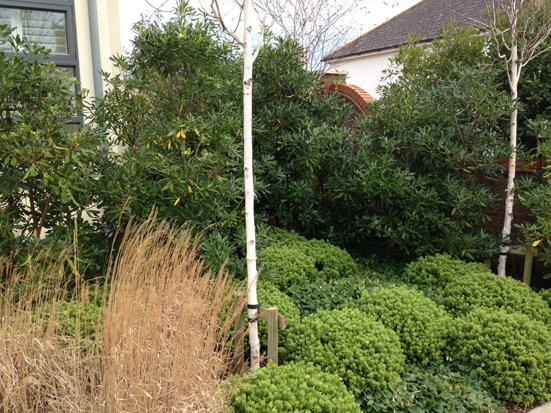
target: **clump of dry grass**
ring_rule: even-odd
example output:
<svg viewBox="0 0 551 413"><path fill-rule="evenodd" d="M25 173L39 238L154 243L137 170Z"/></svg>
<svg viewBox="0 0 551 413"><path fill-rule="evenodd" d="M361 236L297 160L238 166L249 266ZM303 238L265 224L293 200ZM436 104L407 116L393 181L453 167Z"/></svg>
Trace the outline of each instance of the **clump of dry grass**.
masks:
<svg viewBox="0 0 551 413"><path fill-rule="evenodd" d="M222 272L215 275L203 272L203 264L197 257L196 242L188 230L174 230L152 218L137 229L126 233L121 250L111 269L111 293L102 303L103 327L97 334L96 341L75 339L84 327L77 321L76 332L73 337L60 337L59 332L63 320L58 313L59 303L67 296L67 285L62 282L65 256L55 262L39 265L37 259L29 264L21 277L10 267L0 262L0 273L10 280L4 284L0 302L0 412L92 411L97 412L215 412L224 410L223 401L218 394L231 362L230 329L232 323L231 290L228 278ZM85 309L90 295L85 285L80 285L78 277L73 280L77 288L72 300L79 300ZM27 285L18 301L15 295L20 285ZM33 282L38 279L49 280L48 284ZM102 327L98 319L96 329Z"/></svg>

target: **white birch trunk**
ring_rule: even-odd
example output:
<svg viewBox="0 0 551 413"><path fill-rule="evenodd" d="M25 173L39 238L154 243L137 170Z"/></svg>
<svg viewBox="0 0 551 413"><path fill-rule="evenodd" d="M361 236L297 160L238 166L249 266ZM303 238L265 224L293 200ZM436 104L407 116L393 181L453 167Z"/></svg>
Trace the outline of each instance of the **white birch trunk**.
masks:
<svg viewBox="0 0 551 413"><path fill-rule="evenodd" d="M517 141L517 119L518 111L516 108L511 115L510 130L510 136L511 154L509 159L507 189L506 195L504 224L502 232L503 240L508 241L510 240L511 231L513 216L514 194L515 184ZM511 49L511 74L510 78L511 96L513 100L513 104L516 104L516 100L518 96L518 82L519 74L518 51L516 39L513 39L513 43ZM507 254L510 249L510 245L504 245L500 247L501 254L499 258L498 271L498 275L506 276L506 268Z"/></svg>
<svg viewBox="0 0 551 413"><path fill-rule="evenodd" d="M258 312L257 290L256 243L255 235L254 202L253 159L252 126L252 90L253 78L252 27L252 7L251 0L244 0L244 62L243 79L244 131L244 161L245 195L246 239L246 251L248 282L247 299L249 307L248 312L249 321L256 319ZM253 321L249 327L249 341L251 352L251 367L255 372L259 365L260 345L258 335L258 321Z"/></svg>

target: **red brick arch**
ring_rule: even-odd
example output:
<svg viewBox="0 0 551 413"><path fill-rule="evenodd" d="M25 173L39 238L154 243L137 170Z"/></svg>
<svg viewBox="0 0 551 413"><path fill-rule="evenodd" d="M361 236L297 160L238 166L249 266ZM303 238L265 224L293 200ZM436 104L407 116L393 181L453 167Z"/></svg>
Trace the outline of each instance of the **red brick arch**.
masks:
<svg viewBox="0 0 551 413"><path fill-rule="evenodd" d="M322 76L320 84L320 89L319 91L321 95L326 95L332 93L339 95L347 102L352 105L353 108L356 113L367 113L367 104L375 102L372 96L364 90L357 86L346 84L345 75L338 73L328 73Z"/></svg>
<svg viewBox="0 0 551 413"><path fill-rule="evenodd" d="M373 97L368 93L359 87L342 83L338 84L333 83L330 87L331 91L341 96L354 107L355 112L367 113L367 103L373 103L374 101Z"/></svg>

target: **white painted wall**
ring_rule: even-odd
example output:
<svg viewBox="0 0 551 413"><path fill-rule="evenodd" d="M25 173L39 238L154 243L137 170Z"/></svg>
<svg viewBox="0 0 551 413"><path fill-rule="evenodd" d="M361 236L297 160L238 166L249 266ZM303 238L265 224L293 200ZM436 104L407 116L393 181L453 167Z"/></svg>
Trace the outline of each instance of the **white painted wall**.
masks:
<svg viewBox="0 0 551 413"><path fill-rule="evenodd" d="M373 52L359 56L349 57L334 63L330 66L332 70L344 71L348 72L347 84L358 86L370 94L374 99L378 98L377 88L381 83L381 79L383 75L383 70L387 69L390 63L389 59L398 53L398 49L392 49L379 52Z"/></svg>
<svg viewBox="0 0 551 413"><path fill-rule="evenodd" d="M117 73L113 64L109 59L112 55L122 54L121 37L120 29L118 0L97 0L97 10L99 26L101 61L102 70L111 73ZM77 38L78 56L80 72L81 87L90 91L90 96L95 95L93 78L92 61L88 7L88 0L75 0L75 14Z"/></svg>

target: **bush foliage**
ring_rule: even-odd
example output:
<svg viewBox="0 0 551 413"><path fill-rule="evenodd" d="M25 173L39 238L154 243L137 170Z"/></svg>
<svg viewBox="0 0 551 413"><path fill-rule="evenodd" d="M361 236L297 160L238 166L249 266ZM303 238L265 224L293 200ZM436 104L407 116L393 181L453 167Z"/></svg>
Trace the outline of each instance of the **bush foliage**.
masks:
<svg viewBox="0 0 551 413"><path fill-rule="evenodd" d="M363 387L369 387L374 389L382 387L398 377L402 370L405 359L397 336L394 332L355 308L329 311L322 310L303 319L301 324L289 330L287 342L287 354L290 360L310 362L320 366L324 371L335 373L341 377L351 390L357 395Z"/></svg>
<svg viewBox="0 0 551 413"><path fill-rule="evenodd" d="M258 255L258 261L260 265L265 267L264 273L267 280L277 286L280 290L284 291L294 285L307 283L317 279L318 273L315 267L315 259L307 255L298 248L279 245L274 245L261 250Z"/></svg>
<svg viewBox="0 0 551 413"><path fill-rule="evenodd" d="M242 385L234 398L235 413L293 412L360 413L360 408L355 402L353 394L349 392L343 382L337 375L323 372L321 368L312 364L294 363L279 367L270 363L267 367L259 370L256 374L246 378L242 381Z"/></svg>
<svg viewBox="0 0 551 413"><path fill-rule="evenodd" d="M549 367L551 360L551 334L545 325L523 314L496 308L489 311L488 308L477 307L463 317L456 319L450 328L450 338L451 348L460 358L473 364L483 379L488 381L499 399L525 405L547 401L551 398L551 371Z"/></svg>
<svg viewBox="0 0 551 413"><path fill-rule="evenodd" d="M525 284L519 281L506 277L499 277L489 272L479 273L473 272L451 280L443 290L436 301L441 304L452 314L460 316L477 307L485 307L493 310L499 308L507 312L517 312L525 314L534 320L542 322L551 327L551 310L544 300Z"/></svg>
<svg viewBox="0 0 551 413"><path fill-rule="evenodd" d="M444 288L450 280L456 279L467 274L489 273L489 271L483 264L477 263L468 263L445 254L437 254L433 256L422 257L406 266L403 278L409 282L416 284L424 285L436 289Z"/></svg>
<svg viewBox="0 0 551 413"><path fill-rule="evenodd" d="M260 304L261 305L266 308L273 307L278 307L278 313L284 316L288 319L288 328L278 332L279 346L285 346L285 342L288 330L291 327L299 324L301 320L300 313L295 305L286 294L282 292L275 286L266 282L258 282L257 297ZM267 346L267 333L268 329L266 321L259 320L258 325L259 337L261 346Z"/></svg>
<svg viewBox="0 0 551 413"><path fill-rule="evenodd" d="M321 310L328 310L341 309L350 302L357 299L361 296L362 289L372 285L370 281L362 277L347 278L327 281L321 281L313 283L296 285L289 289L288 294L291 300L299 310L303 317Z"/></svg>
<svg viewBox="0 0 551 413"><path fill-rule="evenodd" d="M284 291L293 286L308 283L315 281L331 280L350 276L357 271L357 265L348 252L323 240L308 240L294 232L278 229L272 229L270 234L275 238L276 242L261 250L258 256L260 264L265 266L267 279Z"/></svg>
<svg viewBox="0 0 551 413"><path fill-rule="evenodd" d="M439 360L426 365L414 364L406 364L405 370L400 379L385 388L374 391L367 389L360 398L362 411L369 412L393 412L397 411L411 413L440 412L508 412L492 394L489 384L480 378L479 373L469 365L459 361L447 361Z"/></svg>
<svg viewBox="0 0 551 413"><path fill-rule="evenodd" d="M424 362L430 359L438 359L442 354L442 350L447 346L448 327L452 319L441 306L437 306L433 301L426 297L421 292L413 290L405 286L389 286L387 287L376 287L370 292L362 290L361 298L350 305L379 321L388 328L396 332L400 340L405 355L409 358Z"/></svg>

